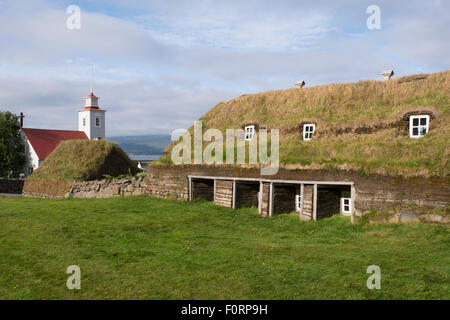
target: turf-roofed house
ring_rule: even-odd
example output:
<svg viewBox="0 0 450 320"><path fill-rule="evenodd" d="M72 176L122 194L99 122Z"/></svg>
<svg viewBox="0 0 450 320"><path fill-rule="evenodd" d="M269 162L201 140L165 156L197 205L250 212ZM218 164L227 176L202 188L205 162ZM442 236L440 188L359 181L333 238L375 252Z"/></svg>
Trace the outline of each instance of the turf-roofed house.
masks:
<svg viewBox="0 0 450 320"><path fill-rule="evenodd" d="M279 130L279 169L275 175L262 175L258 164L191 164L173 165L172 151L182 138L167 147L162 158L149 166L147 180L148 195L188 200L202 199L212 201L219 205L235 208L251 206L257 207L260 214L266 216L297 211L303 220L314 220L336 214L355 216L370 212L449 212L450 198L449 176L450 106L450 70L441 73L415 75L382 81L361 81L353 83L325 85L273 91L244 95L226 102L221 102L200 118L203 131L213 128L219 129L225 138L227 129L243 129L247 152L253 140L259 138L261 128ZM194 127L187 131L194 137Z"/></svg>

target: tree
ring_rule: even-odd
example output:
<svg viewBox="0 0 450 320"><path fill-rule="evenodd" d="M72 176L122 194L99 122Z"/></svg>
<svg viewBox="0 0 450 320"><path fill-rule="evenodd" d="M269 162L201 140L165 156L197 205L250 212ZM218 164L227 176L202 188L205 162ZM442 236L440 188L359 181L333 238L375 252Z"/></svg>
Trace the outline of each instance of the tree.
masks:
<svg viewBox="0 0 450 320"><path fill-rule="evenodd" d="M25 163L25 145L20 132L19 117L9 112L0 112L0 177L18 177L21 172L22 174Z"/></svg>

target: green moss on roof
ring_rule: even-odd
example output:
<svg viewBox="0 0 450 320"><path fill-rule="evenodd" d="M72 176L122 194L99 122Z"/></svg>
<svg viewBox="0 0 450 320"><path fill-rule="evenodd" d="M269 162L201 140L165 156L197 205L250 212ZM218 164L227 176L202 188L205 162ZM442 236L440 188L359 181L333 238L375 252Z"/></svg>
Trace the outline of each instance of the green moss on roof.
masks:
<svg viewBox="0 0 450 320"><path fill-rule="evenodd" d="M131 161L127 155L117 144L104 140L70 140L62 143L45 159L41 165L31 176L35 178L47 178L63 180L71 179L82 180L91 180L104 178L105 175L116 176L124 174L135 174L137 171L136 165Z"/></svg>
<svg viewBox="0 0 450 320"><path fill-rule="evenodd" d="M241 128L242 124L254 121L267 129L280 129L280 160L283 167L290 168L320 169L324 168L354 170L367 173L407 176L449 176L450 106L450 70L440 73L415 75L386 81L361 81L353 83L323 85L300 89L278 90L246 95L218 104L200 118L203 122L203 129L214 128L220 129L224 133L227 128ZM426 111L436 116L431 122L431 129L428 134L419 139L410 139L408 133L398 128L407 112ZM316 131L311 141L301 141L300 123L311 120L317 124ZM173 144L166 149L166 156L154 164L170 163L170 152Z"/></svg>

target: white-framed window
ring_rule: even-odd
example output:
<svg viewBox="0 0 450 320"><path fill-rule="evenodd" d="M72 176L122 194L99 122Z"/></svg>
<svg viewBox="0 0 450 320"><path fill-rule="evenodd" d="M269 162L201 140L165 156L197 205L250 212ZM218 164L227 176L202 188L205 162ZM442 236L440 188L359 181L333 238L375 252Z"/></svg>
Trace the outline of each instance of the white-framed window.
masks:
<svg viewBox="0 0 450 320"><path fill-rule="evenodd" d="M297 212L300 212L301 211L302 203L302 199L301 195L296 195L295 198L295 207Z"/></svg>
<svg viewBox="0 0 450 320"><path fill-rule="evenodd" d="M255 132L255 126L253 125L251 126L246 126L245 129L245 140L248 141L252 140Z"/></svg>
<svg viewBox="0 0 450 320"><path fill-rule="evenodd" d="M96 127L100 127L100 117L96 117L95 119Z"/></svg>
<svg viewBox="0 0 450 320"><path fill-rule="evenodd" d="M313 134L315 130L315 124L304 124L303 127L303 140L311 140Z"/></svg>
<svg viewBox="0 0 450 320"><path fill-rule="evenodd" d="M83 127L86 127L86 118L83 118L82 123Z"/></svg>
<svg viewBox="0 0 450 320"><path fill-rule="evenodd" d="M341 213L344 214L350 214L351 212L352 206L351 202L351 198L341 198Z"/></svg>
<svg viewBox="0 0 450 320"><path fill-rule="evenodd" d="M429 115L419 115L415 116L410 116L409 127L410 137L413 138L419 138L423 136L428 132L429 128Z"/></svg>

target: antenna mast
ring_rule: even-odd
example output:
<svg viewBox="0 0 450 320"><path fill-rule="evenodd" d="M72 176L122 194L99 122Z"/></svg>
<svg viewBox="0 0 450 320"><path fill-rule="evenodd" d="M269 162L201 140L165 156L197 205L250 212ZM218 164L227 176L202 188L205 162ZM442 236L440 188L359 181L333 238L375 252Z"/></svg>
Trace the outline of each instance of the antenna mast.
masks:
<svg viewBox="0 0 450 320"><path fill-rule="evenodd" d="M92 63L91 78L91 93L93 93L93 86L94 70L94 66Z"/></svg>

